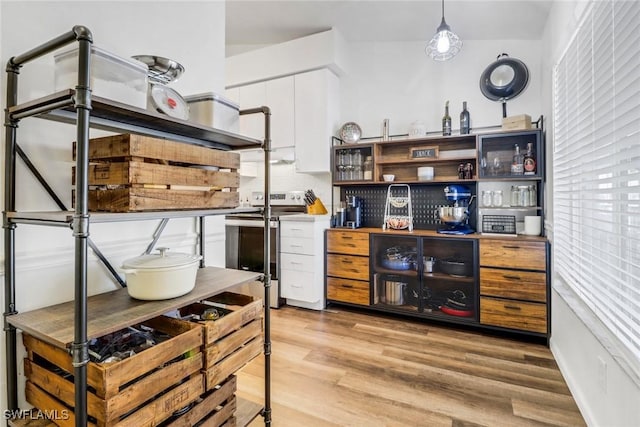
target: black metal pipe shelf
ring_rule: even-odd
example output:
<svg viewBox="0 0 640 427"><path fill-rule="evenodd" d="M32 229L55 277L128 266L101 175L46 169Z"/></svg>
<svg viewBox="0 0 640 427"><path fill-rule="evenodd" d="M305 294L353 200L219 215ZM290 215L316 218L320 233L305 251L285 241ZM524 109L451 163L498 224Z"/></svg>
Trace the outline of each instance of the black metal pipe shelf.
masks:
<svg viewBox="0 0 640 427"><path fill-rule="evenodd" d="M132 106L92 95L91 102L90 127L98 129L116 132L129 131L135 133L165 138L187 143L221 149L230 150L262 147L262 141L252 138L209 127L197 123L171 117L163 114ZM73 89L68 89L53 94L11 107L7 110L11 118L18 119L31 116L71 124L76 124L76 112L73 107L73 100L77 91Z"/></svg>
<svg viewBox="0 0 640 427"><path fill-rule="evenodd" d="M248 213L262 213L262 210L258 208L233 208L231 209L223 209L159 211L132 212L126 213L94 212L89 213L91 223L100 223L165 219L199 217ZM74 211L49 211L27 212L18 211L20 212L7 212L7 218L10 222L15 223L41 225L59 225L63 226L73 222Z"/></svg>

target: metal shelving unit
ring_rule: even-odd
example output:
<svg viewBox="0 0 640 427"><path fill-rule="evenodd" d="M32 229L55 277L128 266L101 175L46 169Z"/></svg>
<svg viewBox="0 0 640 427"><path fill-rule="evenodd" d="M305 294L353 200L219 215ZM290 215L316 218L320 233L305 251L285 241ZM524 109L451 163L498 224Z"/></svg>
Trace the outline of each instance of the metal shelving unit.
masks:
<svg viewBox="0 0 640 427"><path fill-rule="evenodd" d="M7 387L7 402L9 411L18 409L16 325L12 324L11 316L17 315L15 272L15 231L18 224L71 227L75 242L73 317L74 335L70 350L74 363L75 403L74 407L76 426L85 426L87 422L88 305L87 284L88 248L98 251L89 239L89 224L94 223L158 219L165 221L171 218L191 217L200 219L200 251L203 251L203 217L213 215L223 215L233 212L256 212L254 208L126 213L88 213L88 145L90 128L135 133L227 150L260 147L264 150L265 164L265 205L262 211L265 221L265 248L270 247L269 219L271 215L270 198L270 111L267 106L244 110L239 114L263 114L265 118L265 140L260 141L101 98L92 96L90 88L90 54L93 37L89 29L82 26L76 26L71 30L21 55L12 57L7 64L7 85L5 119L6 138L5 149L5 201L3 217L5 260L4 306L3 323L6 339ZM74 211L67 211L17 144L17 135L19 120L34 117L74 124L77 130L76 179L76 202ZM78 85L74 88L21 104L17 100L18 77L20 68L31 61L73 42L79 44ZM16 205L16 158L20 156L62 210L54 212L18 212ZM264 405L260 412L266 425L271 425L270 378L270 305L265 303L264 314L265 396ZM269 301L271 275L267 272L260 277L264 283L265 301ZM270 265L270 251L266 249L264 263Z"/></svg>

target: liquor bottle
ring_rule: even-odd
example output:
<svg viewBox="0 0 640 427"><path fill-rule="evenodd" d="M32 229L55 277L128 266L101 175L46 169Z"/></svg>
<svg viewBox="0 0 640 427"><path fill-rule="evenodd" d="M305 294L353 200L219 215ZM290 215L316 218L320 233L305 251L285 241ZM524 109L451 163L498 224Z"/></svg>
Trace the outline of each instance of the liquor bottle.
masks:
<svg viewBox="0 0 640 427"><path fill-rule="evenodd" d="M465 100L463 103L463 109L461 113L460 114L460 134L469 134L470 132L470 114L468 110L467 109L467 103Z"/></svg>
<svg viewBox="0 0 640 427"><path fill-rule="evenodd" d="M536 175L536 160L533 151L533 145L530 141L527 145L527 150L524 156L523 163L524 175Z"/></svg>
<svg viewBox="0 0 640 427"><path fill-rule="evenodd" d="M443 136L447 136L451 135L451 118L449 114L449 101L446 101L445 106L445 113L443 117L442 118L442 126Z"/></svg>
<svg viewBox="0 0 640 427"><path fill-rule="evenodd" d="M523 166L523 156L520 152L520 148L518 144L515 144L513 158L511 168L511 174L514 175L522 175L524 171Z"/></svg>

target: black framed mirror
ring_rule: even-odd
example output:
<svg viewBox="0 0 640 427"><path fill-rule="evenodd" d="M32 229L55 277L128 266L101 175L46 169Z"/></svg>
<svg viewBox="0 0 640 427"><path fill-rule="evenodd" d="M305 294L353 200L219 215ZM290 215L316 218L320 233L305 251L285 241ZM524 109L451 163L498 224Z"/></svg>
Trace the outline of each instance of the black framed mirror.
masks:
<svg viewBox="0 0 640 427"><path fill-rule="evenodd" d="M529 80L529 73L528 69L524 63L518 59L509 57L505 52L497 56L497 60L488 66L481 75L480 82L480 89L484 96L491 100L502 102L503 117L507 117L506 108L506 101L514 98L524 91L528 84Z"/></svg>

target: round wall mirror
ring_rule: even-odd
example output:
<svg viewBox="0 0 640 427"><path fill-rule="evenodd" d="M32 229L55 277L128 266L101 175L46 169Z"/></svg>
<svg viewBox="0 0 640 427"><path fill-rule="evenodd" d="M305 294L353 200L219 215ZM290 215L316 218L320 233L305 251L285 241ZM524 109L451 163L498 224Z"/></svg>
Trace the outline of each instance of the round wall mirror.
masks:
<svg viewBox="0 0 640 427"><path fill-rule="evenodd" d="M517 59L509 57L505 52L497 57L497 60L488 66L481 75L480 82L480 89L484 96L493 101L501 101L503 108L503 117L506 117L506 101L514 98L520 94L527 86L529 79L529 73L525 64L521 61Z"/></svg>

